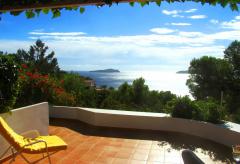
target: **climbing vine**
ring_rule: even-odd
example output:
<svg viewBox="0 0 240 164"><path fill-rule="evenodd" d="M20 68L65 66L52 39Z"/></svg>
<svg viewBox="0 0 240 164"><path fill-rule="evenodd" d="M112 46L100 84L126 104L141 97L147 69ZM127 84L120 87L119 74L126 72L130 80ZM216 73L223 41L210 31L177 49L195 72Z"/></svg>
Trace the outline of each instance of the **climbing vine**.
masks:
<svg viewBox="0 0 240 164"><path fill-rule="evenodd" d="M24 12L27 18L33 18L37 16L41 13L47 14L52 13L52 18L55 18L61 16L61 12L64 8L66 10L77 11L80 13L84 13L85 9L81 4L84 5L89 4L94 4L97 6L101 6L106 5L110 6L114 3L117 4L122 1L123 2L125 1L123 0L101 0L97 1L89 0L15 0L17 1L9 0L0 0L0 16L5 13L9 11L11 15L17 16L22 13ZM156 5L160 6L162 1L170 3L177 2L195 2L203 4L201 5L208 4L213 6L217 5L221 5L223 7L229 6L233 11L237 11L239 10L240 0L155 0L151 1L145 0L143 0L138 1L129 1L130 6L134 6L135 3L139 3L142 7L151 3L156 3ZM50 7L53 6L58 6L58 4L67 6L69 7ZM80 4L81 5L76 6L76 5L74 7L74 4ZM73 4L72 6L68 4ZM49 8L47 7L50 6Z"/></svg>

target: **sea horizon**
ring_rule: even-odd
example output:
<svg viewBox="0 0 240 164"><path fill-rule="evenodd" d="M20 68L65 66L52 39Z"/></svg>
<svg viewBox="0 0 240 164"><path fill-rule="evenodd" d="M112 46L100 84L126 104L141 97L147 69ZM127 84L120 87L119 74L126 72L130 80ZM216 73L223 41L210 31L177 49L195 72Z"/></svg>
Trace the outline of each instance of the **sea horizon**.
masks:
<svg viewBox="0 0 240 164"><path fill-rule="evenodd" d="M175 94L179 96L183 96L187 95L190 96L189 90L186 84L189 74L187 74L177 73L177 71L167 70L162 71L157 70L153 71L152 70L142 71L126 71L107 73L101 72L92 72L84 70L85 71L67 71L70 72L74 72L79 74L82 76L89 77L93 79L96 83L96 87L104 86L117 88L126 81L128 84L132 84L132 82L136 79L141 77L145 79L145 84L149 86L149 90L166 91L170 91Z"/></svg>

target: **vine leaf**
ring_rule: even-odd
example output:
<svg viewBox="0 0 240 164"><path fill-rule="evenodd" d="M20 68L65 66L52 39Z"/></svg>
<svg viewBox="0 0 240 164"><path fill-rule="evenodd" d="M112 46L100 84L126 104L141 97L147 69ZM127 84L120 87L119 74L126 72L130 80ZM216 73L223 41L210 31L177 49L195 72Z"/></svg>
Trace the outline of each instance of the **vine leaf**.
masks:
<svg viewBox="0 0 240 164"><path fill-rule="evenodd" d="M80 8L80 12L82 15L85 11L85 8L81 7Z"/></svg>
<svg viewBox="0 0 240 164"><path fill-rule="evenodd" d="M203 5L208 4L214 6L218 4L222 6L223 7L229 6L230 7L232 11L238 11L240 5L239 0L164 0L165 2L170 3L176 2L180 2L184 3L186 1L199 2ZM6 6L14 9L16 5L17 6L21 6L24 7L37 5L42 4L48 5L46 4L51 4L51 2L57 3L57 2L61 0L52 0L46 1L48 0L43 0L43 2L39 0L19 0L15 1L9 0L0 0L0 9L4 8ZM50 10L53 14L52 18L55 18L61 16L61 8L55 8L51 9L42 7L44 8L40 9L25 9L22 11L10 11L10 14L14 16L18 16L24 11L27 18L32 18L41 13L41 10L44 14L48 14ZM160 6L163 0L151 0L153 1L145 0L138 0L139 4L143 7L146 5L149 5L149 2L155 2L157 6ZM76 5L72 4L74 5L70 7L63 7L64 9L78 11L79 7L80 9L80 13L84 13L85 11L84 7L78 6L80 5ZM97 4L98 7L103 5L107 5L111 6L114 2L118 5L119 0L113 1L114 0L101 0L101 4ZM133 2L129 2L129 5L133 7L136 4ZM81 1L84 3L85 1L86 0ZM4 11L1 12L4 13Z"/></svg>
<svg viewBox="0 0 240 164"><path fill-rule="evenodd" d="M156 0L156 4L159 6L161 6L161 0Z"/></svg>
<svg viewBox="0 0 240 164"><path fill-rule="evenodd" d="M52 14L53 14L52 18L56 18L61 16L61 13L59 9L54 9L53 11L52 9Z"/></svg>
<svg viewBox="0 0 240 164"><path fill-rule="evenodd" d="M31 10L27 10L25 13L25 14L28 19L31 18L35 17L35 13Z"/></svg>
<svg viewBox="0 0 240 164"><path fill-rule="evenodd" d="M23 11L11 11L10 14L16 16L20 15Z"/></svg>
<svg viewBox="0 0 240 164"><path fill-rule="evenodd" d="M130 6L134 7L134 2L129 2Z"/></svg>
<svg viewBox="0 0 240 164"><path fill-rule="evenodd" d="M43 10L42 8L42 12L45 14L48 14L49 13L49 9L45 8Z"/></svg>
<svg viewBox="0 0 240 164"><path fill-rule="evenodd" d="M237 5L232 3L233 4L230 4L231 9L234 11L238 11L238 6Z"/></svg>

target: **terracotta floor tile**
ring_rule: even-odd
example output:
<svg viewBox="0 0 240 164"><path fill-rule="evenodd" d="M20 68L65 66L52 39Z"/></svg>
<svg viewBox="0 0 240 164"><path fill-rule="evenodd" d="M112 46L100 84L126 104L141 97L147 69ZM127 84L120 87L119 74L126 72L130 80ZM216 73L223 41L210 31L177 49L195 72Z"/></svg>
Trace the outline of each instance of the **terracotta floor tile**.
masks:
<svg viewBox="0 0 240 164"><path fill-rule="evenodd" d="M106 157L115 157L115 156L117 153L117 151L113 151L105 150L104 151L101 155L101 156Z"/></svg>
<svg viewBox="0 0 240 164"><path fill-rule="evenodd" d="M147 161L152 162L163 162L164 160L164 156L158 155L149 155Z"/></svg>
<svg viewBox="0 0 240 164"><path fill-rule="evenodd" d="M131 154L132 154L137 150L135 148L121 147L119 150L119 152L123 152Z"/></svg>
<svg viewBox="0 0 240 164"><path fill-rule="evenodd" d="M114 137L110 134L105 136L100 135L92 134L94 130L89 133L84 133L78 132L78 123L75 128L68 128L68 126L49 126L49 133L52 135L56 135L62 138L68 145L67 150L57 152L51 155L52 164L162 164L166 163L167 164L174 163L179 164L183 164L181 156L181 150L176 150L172 148L170 144L164 141L134 139ZM196 154L207 163L225 163L220 161L214 161L210 158L208 154L204 154L201 149L196 149ZM42 157L42 155L35 155L23 154L31 161L35 161ZM25 162L19 155L13 164L25 164ZM46 157L35 164L43 164L48 163L48 159ZM3 163L4 164L8 164L9 160Z"/></svg>
<svg viewBox="0 0 240 164"><path fill-rule="evenodd" d="M132 164L146 164L147 162L148 161L143 161L135 160L131 160L127 163Z"/></svg>
<svg viewBox="0 0 240 164"><path fill-rule="evenodd" d="M139 149L149 149L150 150L151 149L151 145L145 144L147 145L143 144L140 144L136 147Z"/></svg>
<svg viewBox="0 0 240 164"><path fill-rule="evenodd" d="M165 164L162 162L155 162L147 161L147 164Z"/></svg>
<svg viewBox="0 0 240 164"><path fill-rule="evenodd" d="M80 157L80 160L89 162L93 162L97 159L99 155L98 154L94 154L86 153L86 154Z"/></svg>
<svg viewBox="0 0 240 164"><path fill-rule="evenodd" d="M148 155L150 152L149 150L143 149L135 149L135 152L133 153L139 153L147 155L146 154Z"/></svg>
<svg viewBox="0 0 240 164"><path fill-rule="evenodd" d="M115 158L128 159L132 157L132 154L124 152L118 152L117 154L116 152Z"/></svg>
<svg viewBox="0 0 240 164"><path fill-rule="evenodd" d="M142 160L146 161L148 158L148 154L136 153L135 152L132 156L132 159L135 160Z"/></svg>
<svg viewBox="0 0 240 164"><path fill-rule="evenodd" d="M112 163L113 164L127 164L129 161L129 159L115 158L114 159Z"/></svg>
<svg viewBox="0 0 240 164"><path fill-rule="evenodd" d="M97 163L110 164L114 161L114 158L113 157L101 156L102 157L98 157L95 162Z"/></svg>

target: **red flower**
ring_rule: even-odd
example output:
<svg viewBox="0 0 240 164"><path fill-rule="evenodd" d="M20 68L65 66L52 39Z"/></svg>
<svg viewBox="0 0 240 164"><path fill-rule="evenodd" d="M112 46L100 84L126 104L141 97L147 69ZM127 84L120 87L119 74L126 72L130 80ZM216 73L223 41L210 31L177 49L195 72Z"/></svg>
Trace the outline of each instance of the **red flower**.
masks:
<svg viewBox="0 0 240 164"><path fill-rule="evenodd" d="M34 75L30 72L26 72L26 73L27 76L31 76Z"/></svg>
<svg viewBox="0 0 240 164"><path fill-rule="evenodd" d="M20 73L23 72L21 69L18 70Z"/></svg>
<svg viewBox="0 0 240 164"><path fill-rule="evenodd" d="M20 79L25 79L25 76L21 76L23 75L19 76Z"/></svg>
<svg viewBox="0 0 240 164"><path fill-rule="evenodd" d="M61 80L60 83L63 84L64 82L64 80Z"/></svg>
<svg viewBox="0 0 240 164"><path fill-rule="evenodd" d="M21 64L21 67L25 69L29 67L25 64Z"/></svg>
<svg viewBox="0 0 240 164"><path fill-rule="evenodd" d="M38 74L32 74L32 79L36 79L40 77L39 76Z"/></svg>
<svg viewBox="0 0 240 164"><path fill-rule="evenodd" d="M44 75L44 78L48 78L48 75Z"/></svg>

